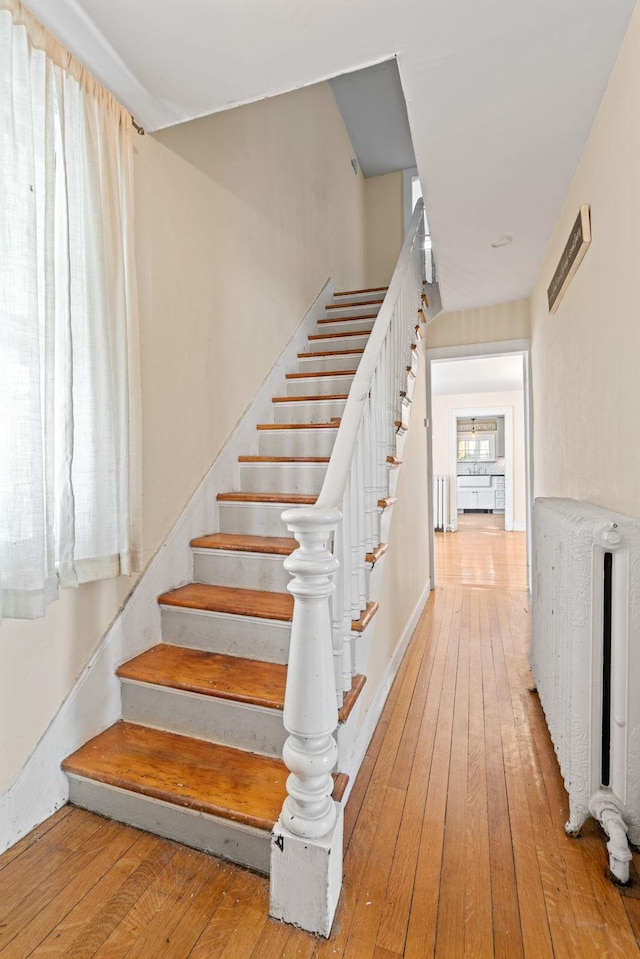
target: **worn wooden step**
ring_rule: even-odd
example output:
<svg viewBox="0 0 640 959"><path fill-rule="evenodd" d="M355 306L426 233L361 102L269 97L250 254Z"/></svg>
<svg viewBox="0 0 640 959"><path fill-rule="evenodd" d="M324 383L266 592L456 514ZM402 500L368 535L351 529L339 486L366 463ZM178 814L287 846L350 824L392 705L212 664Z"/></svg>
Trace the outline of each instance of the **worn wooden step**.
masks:
<svg viewBox="0 0 640 959"><path fill-rule="evenodd" d="M294 538L276 537L265 537L236 534L216 533L194 538L191 542L191 547L201 549L246 552L287 556L299 546Z"/></svg>
<svg viewBox="0 0 640 959"><path fill-rule="evenodd" d="M379 543L371 552L367 553L365 558L367 563L374 565L388 550L388 543Z"/></svg>
<svg viewBox="0 0 640 959"><path fill-rule="evenodd" d="M294 538L236 534L232 533L217 533L196 538L191 542L194 564L194 580L199 583L281 592L285 592L291 579L283 566L284 558L298 547Z"/></svg>
<svg viewBox="0 0 640 959"><path fill-rule="evenodd" d="M349 350L332 349L323 344L322 349L310 350L298 354L298 370L302 373L309 371L315 372L320 371L339 371L347 365L351 367L357 367L363 355L363 344L351 344Z"/></svg>
<svg viewBox="0 0 640 959"><path fill-rule="evenodd" d="M293 403L298 402L302 403L311 402L341 400L345 400L348 398L348 394L317 394L315 395L305 395L293 396L289 395L273 397L272 400L273 403Z"/></svg>
<svg viewBox="0 0 640 959"><path fill-rule="evenodd" d="M356 632L363 632L369 624L377 612L379 607L377 602L370 601L362 612L358 620L352 620L352 629Z"/></svg>
<svg viewBox="0 0 640 959"><path fill-rule="evenodd" d="M346 350L331 350L323 352L318 351L310 352L302 352L298 353L298 359L317 359L320 357L336 357L361 356L365 350L361 349L348 349Z"/></svg>
<svg viewBox="0 0 640 959"><path fill-rule="evenodd" d="M366 681L366 677L361 674L356 674L352 680L352 688L344 695L343 706L338 710L339 722L343 723L346 722L356 703L361 693Z"/></svg>
<svg viewBox="0 0 640 959"><path fill-rule="evenodd" d="M270 430L291 430L322 429L328 429L337 430L340 424L340 418L322 423L306 423L284 424L279 423L267 424L258 424L256 428L259 430L269 431Z"/></svg>
<svg viewBox="0 0 640 959"><path fill-rule="evenodd" d="M280 492L257 493L237 491L217 494L217 500L221 502L248 503L257 503L295 505L314 505L317 499L317 495L309 495Z"/></svg>
<svg viewBox="0 0 640 959"><path fill-rule="evenodd" d="M293 597L287 593L274 593L265 591L205 584L192 583L164 593L158 599L158 603L162 606L178 607L187 609L290 622L292 618L293 606Z"/></svg>
<svg viewBox="0 0 640 959"><path fill-rule="evenodd" d="M241 463L274 464L294 464L298 463L307 464L317 464L328 463L330 458L328 456L324 457L315 456L301 457L303 456L296 457L292 456L288 457L284 456L239 456L237 460Z"/></svg>
<svg viewBox="0 0 640 959"><path fill-rule="evenodd" d="M265 757L218 744L125 722L119 722L87 743L63 762L63 770L70 775L92 780L146 797L266 831L270 831L278 817L286 794L287 769L281 761L271 757Z"/></svg>
<svg viewBox="0 0 640 959"><path fill-rule="evenodd" d="M349 338L361 338L369 336L368 332L358 331L351 331L339 333L334 331L329 332L309 335L308 340L313 342L331 340L340 340L348 344Z"/></svg>
<svg viewBox="0 0 640 959"><path fill-rule="evenodd" d="M326 306L326 310L347 309L351 307L374 306L380 306L384 301L384 297L380 297L376 298L372 298L351 301L346 299L338 302L335 302Z"/></svg>
<svg viewBox="0 0 640 959"><path fill-rule="evenodd" d="M356 296L364 294L386 293L388 287L381 287L367 288L359 290L339 291L334 292L334 298Z"/></svg>
<svg viewBox="0 0 640 959"><path fill-rule="evenodd" d="M294 373L290 373L286 374L286 379L289 380L310 379L326 377L335 378L333 377L347 376L351 376L355 375L356 371L355 369L344 369L346 370L332 371L309 371Z"/></svg>
<svg viewBox="0 0 640 959"><path fill-rule="evenodd" d="M163 644L159 644L118 668L117 675L123 679L181 690L189 692L277 710L283 710L287 670L285 665Z"/></svg>
<svg viewBox="0 0 640 959"><path fill-rule="evenodd" d="M330 329L333 329L336 323L359 323L365 320L375 320L379 314L375 313L363 313L359 316L328 316L321 320L318 320L318 326L323 327L328 323Z"/></svg>

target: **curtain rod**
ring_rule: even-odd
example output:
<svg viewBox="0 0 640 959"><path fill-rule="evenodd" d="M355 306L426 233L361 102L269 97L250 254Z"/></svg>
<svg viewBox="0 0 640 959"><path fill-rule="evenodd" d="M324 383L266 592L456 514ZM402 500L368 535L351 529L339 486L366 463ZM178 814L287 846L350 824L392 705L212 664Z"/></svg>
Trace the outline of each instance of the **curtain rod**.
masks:
<svg viewBox="0 0 640 959"><path fill-rule="evenodd" d="M132 115L130 115L132 124L139 135L145 135L145 131L143 127L138 123Z"/></svg>

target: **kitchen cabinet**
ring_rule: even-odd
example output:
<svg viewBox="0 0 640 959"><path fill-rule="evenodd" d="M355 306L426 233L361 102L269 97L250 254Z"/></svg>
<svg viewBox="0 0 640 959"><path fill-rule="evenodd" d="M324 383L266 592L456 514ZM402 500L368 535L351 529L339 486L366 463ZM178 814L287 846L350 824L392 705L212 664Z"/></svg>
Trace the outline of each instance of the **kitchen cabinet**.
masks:
<svg viewBox="0 0 640 959"><path fill-rule="evenodd" d="M484 510L493 511L498 510L503 511L505 507L505 480L504 475L482 475L478 476L466 475L457 477L457 510Z"/></svg>

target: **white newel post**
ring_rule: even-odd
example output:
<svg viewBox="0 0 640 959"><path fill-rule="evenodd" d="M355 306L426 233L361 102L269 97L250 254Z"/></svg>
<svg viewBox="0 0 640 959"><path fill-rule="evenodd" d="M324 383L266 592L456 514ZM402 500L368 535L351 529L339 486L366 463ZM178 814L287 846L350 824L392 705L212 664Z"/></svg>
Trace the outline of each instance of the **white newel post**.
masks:
<svg viewBox="0 0 640 959"><path fill-rule="evenodd" d="M286 510L281 517L301 545L283 564L293 578L288 587L295 599L291 636L283 721L289 735L283 750L283 759L290 772L287 782L288 795L272 834L270 884L270 915L317 934L329 936L341 889L343 820L342 807L332 799L333 784L332 773L337 760L337 745L333 735L338 723L330 599L334 589L333 578L339 564L326 545L340 518L338 510L315 508Z"/></svg>

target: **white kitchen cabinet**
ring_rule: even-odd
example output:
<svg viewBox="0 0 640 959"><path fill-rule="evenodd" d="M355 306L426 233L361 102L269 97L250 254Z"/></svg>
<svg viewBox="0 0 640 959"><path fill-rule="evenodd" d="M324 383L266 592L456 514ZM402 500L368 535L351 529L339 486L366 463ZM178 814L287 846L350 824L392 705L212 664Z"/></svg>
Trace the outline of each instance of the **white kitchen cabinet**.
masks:
<svg viewBox="0 0 640 959"><path fill-rule="evenodd" d="M486 510L493 511L498 510L503 511L505 507L505 480L504 475L492 475L487 474L478 476L466 475L457 477L457 510Z"/></svg>
<svg viewBox="0 0 640 959"><path fill-rule="evenodd" d="M457 506L459 510L470 509L477 508L476 504L477 494L475 491L469 488L458 488L458 497Z"/></svg>
<svg viewBox="0 0 640 959"><path fill-rule="evenodd" d="M477 504L476 508L479 509L494 510L494 492L493 488L481 488L476 491Z"/></svg>
<svg viewBox="0 0 640 959"><path fill-rule="evenodd" d="M494 506L494 492L492 487L483 482L471 486L468 482L474 478L470 477L458 477L457 492L457 508L460 510L474 509L493 510ZM480 481L490 480L490 477L480 477ZM460 483L461 478L464 482Z"/></svg>

